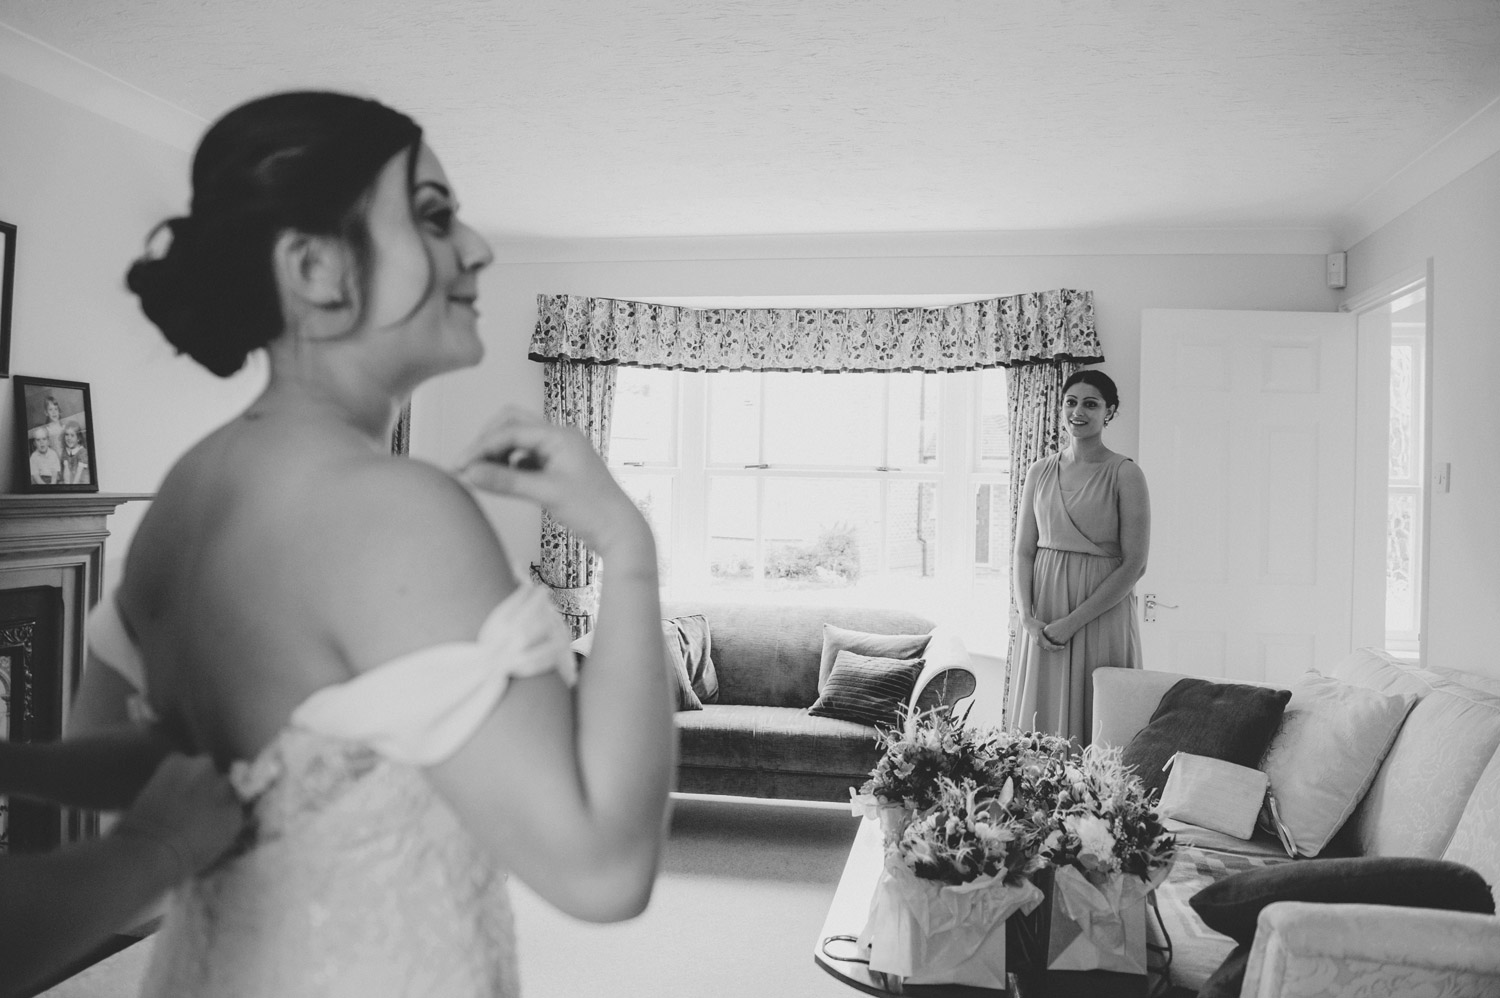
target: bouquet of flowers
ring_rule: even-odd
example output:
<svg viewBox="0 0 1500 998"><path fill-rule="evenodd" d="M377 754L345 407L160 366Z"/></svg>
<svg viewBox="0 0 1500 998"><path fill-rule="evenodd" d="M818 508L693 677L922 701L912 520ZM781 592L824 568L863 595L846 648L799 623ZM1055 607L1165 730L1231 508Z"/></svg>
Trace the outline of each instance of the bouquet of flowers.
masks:
<svg viewBox="0 0 1500 998"><path fill-rule="evenodd" d="M1089 746L1075 759L1068 760L1057 773L1049 774L1047 792L1054 802L1044 853L1056 867L1074 867L1090 882L1100 886L1116 875L1130 875L1150 884L1165 878L1175 855L1175 839L1165 829L1140 780L1123 764L1120 749Z"/></svg>
<svg viewBox="0 0 1500 998"><path fill-rule="evenodd" d="M1047 927L1046 966L1052 969L1104 969L1137 973L1146 972L1145 899L1167 877L1175 857L1176 841L1164 828L1141 783L1122 762L1120 750L1090 746L1045 774L1038 796L1053 801L1041 854L1054 868Z"/></svg>
<svg viewBox="0 0 1500 998"><path fill-rule="evenodd" d="M871 814L870 808L896 806L915 813L936 804L942 780L957 784L967 781L982 787L991 786L1003 736L997 730L980 727L968 728L941 709L928 712L905 714L899 727L876 729L883 755L858 793L850 790L856 813Z"/></svg>
<svg viewBox="0 0 1500 998"><path fill-rule="evenodd" d="M879 730L878 737L885 752L860 790L850 792L854 813L882 819L888 844L918 815L945 800L955 800L951 792L944 797L944 784L974 787L977 797L999 804L1012 819L1041 825L1051 806L1042 807L1045 791L1039 790L1041 775L1055 768L1069 749L1066 738L1033 732L1017 733L981 726L968 727L942 710L906 715L899 727Z"/></svg>
<svg viewBox="0 0 1500 998"><path fill-rule="evenodd" d="M1027 877L1046 863L1041 854L1045 829L1017 818L1007 808L990 781L938 777L929 795L932 803L912 817L897 834L887 829L885 863L859 943L869 949L871 971L898 977L905 983L949 983L993 988L1006 986L1006 922L1013 913L1033 911L1043 900L1042 891Z"/></svg>
<svg viewBox="0 0 1500 998"><path fill-rule="evenodd" d="M881 819L884 834L885 864L860 941L870 949L870 969L913 983L951 983L993 988L1006 986L1005 925L1012 913L1036 909L1044 895L1029 877L1046 863L1041 851L1051 827L1032 816L1028 774L1052 765L1047 760L1067 743L1049 736L1020 735L984 727L968 728L941 711L905 717L900 728L880 732L885 752L866 783L851 797L855 812Z"/></svg>

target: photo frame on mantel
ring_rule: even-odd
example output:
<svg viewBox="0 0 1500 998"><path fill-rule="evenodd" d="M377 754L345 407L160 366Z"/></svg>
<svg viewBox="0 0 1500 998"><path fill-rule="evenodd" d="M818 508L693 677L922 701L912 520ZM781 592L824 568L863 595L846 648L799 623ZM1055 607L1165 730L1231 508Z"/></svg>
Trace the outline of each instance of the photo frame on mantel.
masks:
<svg viewBox="0 0 1500 998"><path fill-rule="evenodd" d="M0 221L0 377L10 377L11 330L14 289L14 278L17 230L15 225Z"/></svg>
<svg viewBox="0 0 1500 998"><path fill-rule="evenodd" d="M18 491L37 493L98 492L99 486L89 385L85 383L16 375L13 379L15 414L15 466Z"/></svg>

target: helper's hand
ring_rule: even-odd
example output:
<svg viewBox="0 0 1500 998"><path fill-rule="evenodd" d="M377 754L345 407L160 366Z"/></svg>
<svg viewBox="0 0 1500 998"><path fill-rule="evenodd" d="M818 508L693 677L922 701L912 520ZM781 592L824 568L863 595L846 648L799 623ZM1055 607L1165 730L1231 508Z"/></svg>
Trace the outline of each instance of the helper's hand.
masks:
<svg viewBox="0 0 1500 998"><path fill-rule="evenodd" d="M1066 646L1066 641L1060 642L1049 636L1046 629L1048 625L1038 618L1028 616L1022 618L1023 629L1032 637L1044 651L1055 652L1063 650Z"/></svg>
<svg viewBox="0 0 1500 998"><path fill-rule="evenodd" d="M159 844L173 854L181 880L210 866L222 856L235 841L245 822L244 810L227 779L217 772L209 756L188 757L177 753L165 758L122 818L112 834L143 837Z"/></svg>
<svg viewBox="0 0 1500 998"><path fill-rule="evenodd" d="M467 484L497 494L523 498L538 503L603 556L622 545L631 544L652 549L650 530L629 496L625 494L587 438L575 428L559 426L519 407L509 406L488 424L465 452L454 474Z"/></svg>

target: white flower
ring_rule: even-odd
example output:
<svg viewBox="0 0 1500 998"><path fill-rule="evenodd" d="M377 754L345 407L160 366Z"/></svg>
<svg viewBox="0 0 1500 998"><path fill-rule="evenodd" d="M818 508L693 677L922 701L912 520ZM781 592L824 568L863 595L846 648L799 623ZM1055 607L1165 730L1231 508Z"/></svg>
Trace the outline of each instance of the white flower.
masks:
<svg viewBox="0 0 1500 998"><path fill-rule="evenodd" d="M1096 815L1068 815L1063 822L1069 833L1076 836L1080 842L1080 854L1089 854L1104 862L1113 856L1116 840L1110 831L1108 823Z"/></svg>

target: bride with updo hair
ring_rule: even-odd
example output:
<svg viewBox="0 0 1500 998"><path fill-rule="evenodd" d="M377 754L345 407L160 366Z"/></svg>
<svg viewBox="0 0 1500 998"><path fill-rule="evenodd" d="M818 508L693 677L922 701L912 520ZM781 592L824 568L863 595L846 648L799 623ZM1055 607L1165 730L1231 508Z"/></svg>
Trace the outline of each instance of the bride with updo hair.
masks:
<svg viewBox="0 0 1500 998"><path fill-rule="evenodd" d="M134 537L121 583L89 621L90 662L73 718L84 733L133 720L181 751L211 753L248 808L251 832L236 853L176 891L155 942L145 995L506 997L517 993L515 945L504 881L511 872L564 912L596 922L629 918L646 906L658 866L675 752L661 634L654 540L644 520L582 434L512 406L501 410L451 473L422 460L391 456L387 442L400 409L420 382L479 362L478 275L493 257L484 239L460 219L453 185L412 119L371 99L300 91L264 97L230 111L207 131L193 159L191 210L161 225L126 281L171 344L219 376L235 373L256 350L267 355L268 383L246 410L193 445L170 470ZM475 489L536 502L573 530L609 564L588 668L578 675L566 630L544 590L514 578L508 556L473 495Z"/></svg>

